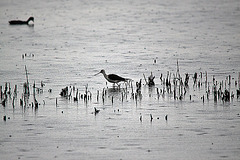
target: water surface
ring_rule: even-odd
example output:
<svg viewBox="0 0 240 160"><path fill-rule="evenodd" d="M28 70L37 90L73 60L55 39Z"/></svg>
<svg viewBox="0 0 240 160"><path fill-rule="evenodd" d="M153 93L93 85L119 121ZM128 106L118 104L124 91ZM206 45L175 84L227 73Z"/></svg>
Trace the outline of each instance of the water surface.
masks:
<svg viewBox="0 0 240 160"><path fill-rule="evenodd" d="M70 1L64 0L52 2L44 1L26 1L0 1L0 85L4 87L6 82L11 84L12 94L15 85L19 86L14 109L12 105L13 95L7 99L6 106L0 105L0 159L238 159L240 152L239 128L240 116L240 104L235 91L239 87L240 33L240 4L238 0L223 1L219 0L183 1L166 0L160 1L114 1ZM140 80L145 84L143 73L148 77L152 71L155 76L155 87L142 86L142 99L135 100L131 95L131 88L118 90L112 89L112 85L107 83L102 75L93 76L103 68L108 73L115 73L133 80L134 93L136 89L135 83ZM173 76L177 70L177 60L181 75L185 80L185 72L190 74L189 89L182 100L174 100L173 94L157 95L156 89L164 89L163 85L159 78L162 73L165 79L168 71ZM225 87L236 95L230 102L214 101L212 90L214 76L217 81L225 83L231 74L231 84ZM81 98L78 103L60 96L61 89L67 86L74 86L81 94L85 94L85 86L92 94L92 99L86 103ZM30 91L29 104L24 107L19 106L23 91L23 85L26 80L25 65L29 74ZM30 15L35 17L34 26L8 26L8 21L14 19L26 20ZM33 101L33 82L40 88L41 81L46 85L42 88L44 93L37 93L36 98L40 104L37 110L30 105ZM198 75L198 81L202 82L201 87L193 87L193 75L196 71ZM210 90L209 100L207 100L205 82L206 72ZM108 90L103 103L102 96L103 87ZM98 114L94 114L94 107L101 110ZM97 102L97 90L101 95ZM153 120L149 121L152 113ZM168 114L168 121L164 119ZM123 92L125 97L122 101ZM206 100L201 99L204 95ZM3 120L5 114L7 119ZM121 87L126 88L122 83ZM201 80L201 71L203 76Z"/></svg>

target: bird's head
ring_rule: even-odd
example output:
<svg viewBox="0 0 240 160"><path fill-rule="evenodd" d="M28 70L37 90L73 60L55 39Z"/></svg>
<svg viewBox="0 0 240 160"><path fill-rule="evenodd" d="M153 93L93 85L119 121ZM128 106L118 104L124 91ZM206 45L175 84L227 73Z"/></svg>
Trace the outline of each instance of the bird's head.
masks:
<svg viewBox="0 0 240 160"><path fill-rule="evenodd" d="M104 74L105 72L105 70L103 69L98 73L100 73Z"/></svg>
<svg viewBox="0 0 240 160"><path fill-rule="evenodd" d="M105 70L103 68L99 73L95 74L95 76L101 73L104 74L105 74Z"/></svg>
<svg viewBox="0 0 240 160"><path fill-rule="evenodd" d="M30 18L26 21L30 22L28 21L33 21L34 23L34 17L28 17Z"/></svg>

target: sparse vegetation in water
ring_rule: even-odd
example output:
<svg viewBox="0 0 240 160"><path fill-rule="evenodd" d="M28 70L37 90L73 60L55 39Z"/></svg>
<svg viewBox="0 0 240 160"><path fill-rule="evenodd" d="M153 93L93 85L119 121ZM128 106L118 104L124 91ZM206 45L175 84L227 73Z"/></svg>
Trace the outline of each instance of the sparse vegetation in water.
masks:
<svg viewBox="0 0 240 160"><path fill-rule="evenodd" d="M155 80L155 75L154 77L151 71L150 77L149 75L148 80L146 80L146 78L144 74L143 73L144 79L145 81L148 86L150 87L155 85L154 78Z"/></svg>

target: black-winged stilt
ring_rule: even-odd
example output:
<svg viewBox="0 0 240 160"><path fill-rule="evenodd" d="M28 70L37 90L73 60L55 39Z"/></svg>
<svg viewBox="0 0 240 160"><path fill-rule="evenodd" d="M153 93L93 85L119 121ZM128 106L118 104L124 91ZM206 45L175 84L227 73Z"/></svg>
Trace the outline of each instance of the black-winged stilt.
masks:
<svg viewBox="0 0 240 160"><path fill-rule="evenodd" d="M102 69L99 73L95 74L95 76L101 73L104 75L105 79L111 83L115 83L113 84L121 82L125 82L129 80L132 80L130 79L121 77L115 74L109 74L107 75L105 71L105 70Z"/></svg>

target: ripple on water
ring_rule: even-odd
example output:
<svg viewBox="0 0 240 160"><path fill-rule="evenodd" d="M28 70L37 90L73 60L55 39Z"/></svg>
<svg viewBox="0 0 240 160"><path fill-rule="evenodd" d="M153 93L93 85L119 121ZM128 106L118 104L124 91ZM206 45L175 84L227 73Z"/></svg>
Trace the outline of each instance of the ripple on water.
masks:
<svg viewBox="0 0 240 160"><path fill-rule="evenodd" d="M55 127L51 126L46 126L47 129L53 129Z"/></svg>
<svg viewBox="0 0 240 160"><path fill-rule="evenodd" d="M17 149L21 152L30 152L30 150L29 149L19 148Z"/></svg>
<svg viewBox="0 0 240 160"><path fill-rule="evenodd" d="M28 124L22 124L22 126L33 126L35 124L31 123L26 123Z"/></svg>
<svg viewBox="0 0 240 160"><path fill-rule="evenodd" d="M220 156L220 158L228 159L227 158L229 157L227 156L223 155L225 156Z"/></svg>
<svg viewBox="0 0 240 160"><path fill-rule="evenodd" d="M136 143L126 143L128 144L124 144L124 146L128 146L132 147L136 146L140 146L140 144Z"/></svg>
<svg viewBox="0 0 240 160"><path fill-rule="evenodd" d="M99 147L97 148L99 149L106 149L108 147L101 146Z"/></svg>
<svg viewBox="0 0 240 160"><path fill-rule="evenodd" d="M122 147L117 147L115 148L111 148L109 149L122 151L124 150L128 150L128 148Z"/></svg>

